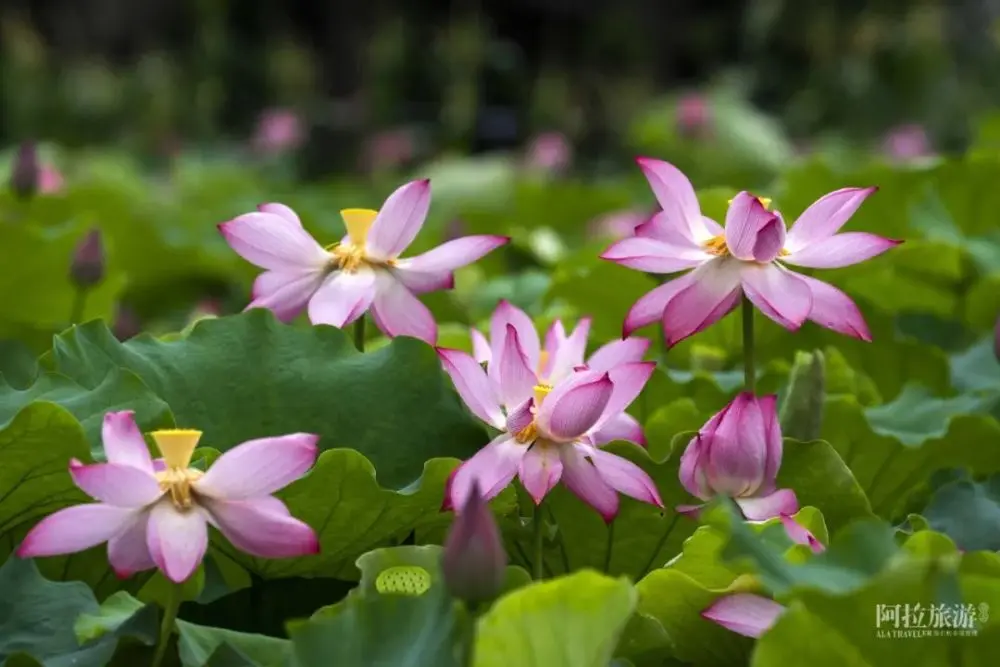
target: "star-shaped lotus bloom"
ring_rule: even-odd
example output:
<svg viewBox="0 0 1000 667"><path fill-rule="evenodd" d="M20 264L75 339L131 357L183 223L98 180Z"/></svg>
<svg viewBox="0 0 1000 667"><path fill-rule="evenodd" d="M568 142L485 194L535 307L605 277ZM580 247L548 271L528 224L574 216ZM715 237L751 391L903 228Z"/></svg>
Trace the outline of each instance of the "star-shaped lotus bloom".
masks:
<svg viewBox="0 0 1000 667"><path fill-rule="evenodd" d="M380 210L350 209L340 211L348 233L339 242L324 248L304 229L297 215L289 207L276 203L260 205L257 212L245 214L218 226L230 246L244 259L266 270L255 280L250 308L269 308L283 321L289 321L307 309L310 322L344 328L370 310L377 327L388 336L412 336L434 344L437 338L437 325L430 311L414 295L453 287L455 270L473 262L509 241L508 237L485 235L456 238L420 255L407 259L399 258L420 231L429 210L431 193L428 179L406 183L388 197Z"/></svg>
<svg viewBox="0 0 1000 667"><path fill-rule="evenodd" d="M531 322L524 313L507 304L500 306L491 323L493 345L486 371L471 355L455 350L439 349L439 354L461 397L475 414L502 433L454 472L445 493L445 508L463 507L476 483L486 499L494 497L517 476L537 504L560 481L609 521L618 513L618 492L663 507L652 479L635 464L601 449L601 445L625 435L635 437L632 418L622 419L625 410L639 394L655 368L654 362L628 361L614 362L628 356L620 351L591 356L588 367L559 366L563 359L576 359L574 347L580 339L579 356L583 354L587 324L581 323L570 337L554 332L549 341L561 340L550 363L544 361L538 337Z"/></svg>
<svg viewBox="0 0 1000 667"><path fill-rule="evenodd" d="M649 340L636 337L613 341L600 347L585 362L585 354L592 320L588 316L579 321L571 334L567 335L564 325L560 320L555 320L546 332L543 347L531 318L523 311L503 299L493 313L490 322L490 340L475 328L471 330L473 355L478 363L487 365L490 370L488 376L494 387L500 388L499 361L503 353L507 325L513 326L534 375L536 384L550 387L565 379L574 372L582 370L605 371L622 364L641 361L649 346ZM591 437L595 444L605 444L614 440L626 440L642 446L646 444L641 426L635 418L623 411L610 417ZM497 421L477 412L477 416L497 428L503 428L504 421ZM440 353L445 362L445 368L451 373L447 358L453 351L443 349ZM504 409L515 410L519 405L505 405ZM462 394L467 404L471 401ZM496 364L489 365L492 360L497 360Z"/></svg>
<svg viewBox="0 0 1000 667"><path fill-rule="evenodd" d="M781 464L783 445L781 432L775 409L776 395L758 397L744 391L707 422L690 442L681 457L679 475L681 483L688 492L706 502L717 495L732 497L748 520L760 521L798 512L798 504L794 491L787 489L775 490L775 481ZM696 513L701 506L679 506L677 510L684 513Z"/></svg>
<svg viewBox="0 0 1000 667"><path fill-rule="evenodd" d="M730 203L724 227L702 215L693 186L677 168L663 161L642 158L638 160L663 211L636 229L636 235L612 244L601 257L631 268L654 273L671 273L689 269L693 270L650 291L636 302L628 313L623 329L625 335L661 319L667 344L673 345L718 321L736 307L744 294L762 313L789 330L797 330L807 319L838 332L870 342L870 332L858 308L846 294L829 284L789 270L784 263L811 268L839 268L871 259L902 242L863 232L837 233L875 188L846 188L827 194L807 208L788 231L780 214L766 209L768 202L742 191Z"/></svg>
<svg viewBox="0 0 1000 667"><path fill-rule="evenodd" d="M199 566L208 546L208 525L216 527L235 547L251 555L267 558L285 558L319 553L319 544L314 530L291 516L285 505L271 494L304 475L316 460L318 435L300 433L248 441L223 453L207 471L190 468L190 461L202 432L191 430L156 431L151 434L164 458L155 465L130 410L105 414L102 437L108 462L86 465L74 459L68 468L77 487L99 502L68 507L45 518L28 533L16 553L23 558L76 553L107 541L110 565L123 578L144 570L159 568L167 578L178 583L187 580Z"/></svg>

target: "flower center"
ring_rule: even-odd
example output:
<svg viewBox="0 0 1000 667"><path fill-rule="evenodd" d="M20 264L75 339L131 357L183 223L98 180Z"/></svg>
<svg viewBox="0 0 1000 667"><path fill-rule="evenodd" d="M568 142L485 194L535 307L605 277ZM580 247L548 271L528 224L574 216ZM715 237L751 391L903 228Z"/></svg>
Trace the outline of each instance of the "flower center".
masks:
<svg viewBox="0 0 1000 667"><path fill-rule="evenodd" d="M330 254L334 268L350 273L354 273L364 265L375 266L392 266L396 260L377 261L369 258L365 251L367 236L376 217L379 212L369 209L345 209L340 211L350 241L332 244L326 248Z"/></svg>
<svg viewBox="0 0 1000 667"><path fill-rule="evenodd" d="M538 428L535 418L524 428L516 433L514 437L515 441L521 444L527 444L537 439L538 435ZM534 404L532 408L532 413L536 414L544 399L554 388L550 385L542 383L537 385L533 388L534 392Z"/></svg>
<svg viewBox="0 0 1000 667"><path fill-rule="evenodd" d="M201 471L190 467L190 462L194 451L202 435L202 431L185 429L155 431L150 434L163 457L167 469L155 474L161 489L169 494L172 502L178 510L186 511L193 507L192 484L205 474Z"/></svg>
<svg viewBox="0 0 1000 667"><path fill-rule="evenodd" d="M704 243L703 246L708 253L716 256L723 257L728 256L729 252L724 235L718 235L713 237Z"/></svg>

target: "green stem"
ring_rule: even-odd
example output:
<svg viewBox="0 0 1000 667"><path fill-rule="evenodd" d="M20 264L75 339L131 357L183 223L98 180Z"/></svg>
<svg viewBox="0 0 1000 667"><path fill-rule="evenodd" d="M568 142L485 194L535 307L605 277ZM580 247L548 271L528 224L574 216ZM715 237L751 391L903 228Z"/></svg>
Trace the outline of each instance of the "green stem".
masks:
<svg viewBox="0 0 1000 667"><path fill-rule="evenodd" d="M753 325L754 307L751 301L744 296L742 302L742 326L744 369L744 375L745 391L752 393L755 391L755 383L756 375L754 353L754 329Z"/></svg>
<svg viewBox="0 0 1000 667"><path fill-rule="evenodd" d="M544 577L544 521L543 508L544 498L535 508L533 517L534 525L534 552L533 556L534 578L537 581L541 581Z"/></svg>
<svg viewBox="0 0 1000 667"><path fill-rule="evenodd" d="M70 325L80 324L83 320L88 292L87 287L78 287L74 294L70 317Z"/></svg>
<svg viewBox="0 0 1000 667"><path fill-rule="evenodd" d="M164 610L164 614L160 628L158 644L150 667L160 667L165 656L166 650L172 635L176 618L182 599L182 584L178 583L174 583L170 588L168 599Z"/></svg>
<svg viewBox="0 0 1000 667"><path fill-rule="evenodd" d="M353 328L353 334L355 347L360 352L364 352L365 346L365 323L366 319L364 314L355 321Z"/></svg>
<svg viewBox="0 0 1000 667"><path fill-rule="evenodd" d="M610 574L610 565L611 561L614 537L614 519L608 525L607 543L604 560L604 566L603 570L606 574Z"/></svg>

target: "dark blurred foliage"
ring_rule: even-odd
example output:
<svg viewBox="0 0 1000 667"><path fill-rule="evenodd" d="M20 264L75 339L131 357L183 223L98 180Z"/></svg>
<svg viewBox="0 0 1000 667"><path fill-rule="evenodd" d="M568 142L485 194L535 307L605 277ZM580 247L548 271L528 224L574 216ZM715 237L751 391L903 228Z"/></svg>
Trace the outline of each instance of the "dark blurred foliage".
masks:
<svg viewBox="0 0 1000 667"><path fill-rule="evenodd" d="M960 148L979 109L997 105L1000 87L997 41L1000 0L537 0L317 2L313 0L57 0L46 2L7 0L0 5L2 92L1 145L33 136L65 145L119 144L144 155L169 155L180 143L204 145L245 140L253 134L263 108L295 108L309 127L302 157L309 171L354 168L364 140L378 130L406 125L433 147L473 151L517 145L534 132L551 129L566 133L582 157L606 154L620 144L626 123L654 97L726 78L736 81L744 97L781 120L794 139L835 131L850 137L873 137L900 123L916 122L928 127L940 146Z"/></svg>

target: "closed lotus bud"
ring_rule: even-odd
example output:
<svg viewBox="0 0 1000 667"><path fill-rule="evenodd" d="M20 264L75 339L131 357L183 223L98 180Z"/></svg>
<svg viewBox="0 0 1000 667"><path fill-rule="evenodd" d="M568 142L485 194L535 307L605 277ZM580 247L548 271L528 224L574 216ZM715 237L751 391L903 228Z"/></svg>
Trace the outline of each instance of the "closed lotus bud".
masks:
<svg viewBox="0 0 1000 667"><path fill-rule="evenodd" d="M678 130L681 135L691 137L703 135L707 132L710 124L710 106L706 97L697 93L689 93L679 99L676 108L676 121Z"/></svg>
<svg viewBox="0 0 1000 667"><path fill-rule="evenodd" d="M507 559L498 527L486 501L481 494L478 484L474 483L465 505L458 512L445 541L442 566L445 583L452 596L473 604L490 601L498 595L504 584Z"/></svg>
<svg viewBox="0 0 1000 667"><path fill-rule="evenodd" d="M114 321L112 327L112 331L116 338L121 341L127 340L141 333L141 323L138 315L130 306L123 304L118 304Z"/></svg>
<svg viewBox="0 0 1000 667"><path fill-rule="evenodd" d="M87 234L75 249L70 269L71 280L79 287L88 288L97 284L104 278L105 261L101 230L94 229Z"/></svg>
<svg viewBox="0 0 1000 667"><path fill-rule="evenodd" d="M996 356L999 361L1000 359L1000 317L999 315L997 321L995 325L994 336L994 351Z"/></svg>
<svg viewBox="0 0 1000 667"><path fill-rule="evenodd" d="M780 421L785 436L805 441L815 440L820 437L825 398L825 377L824 358L820 350L810 353L798 352L790 375L788 392L782 405Z"/></svg>
<svg viewBox="0 0 1000 667"><path fill-rule="evenodd" d="M777 418L775 394L759 397L744 391L707 422L687 446L680 460L679 478L686 491L706 502L718 495L731 497L739 506L747 519L757 521L798 511L798 504L793 490L776 489L775 484L782 457L783 446L781 428ZM685 512L696 508L683 506Z"/></svg>
<svg viewBox="0 0 1000 667"><path fill-rule="evenodd" d="M21 198L30 198L37 192L39 183L40 169L36 147L34 141L23 141L18 150L14 162L10 182L11 188L16 195Z"/></svg>

